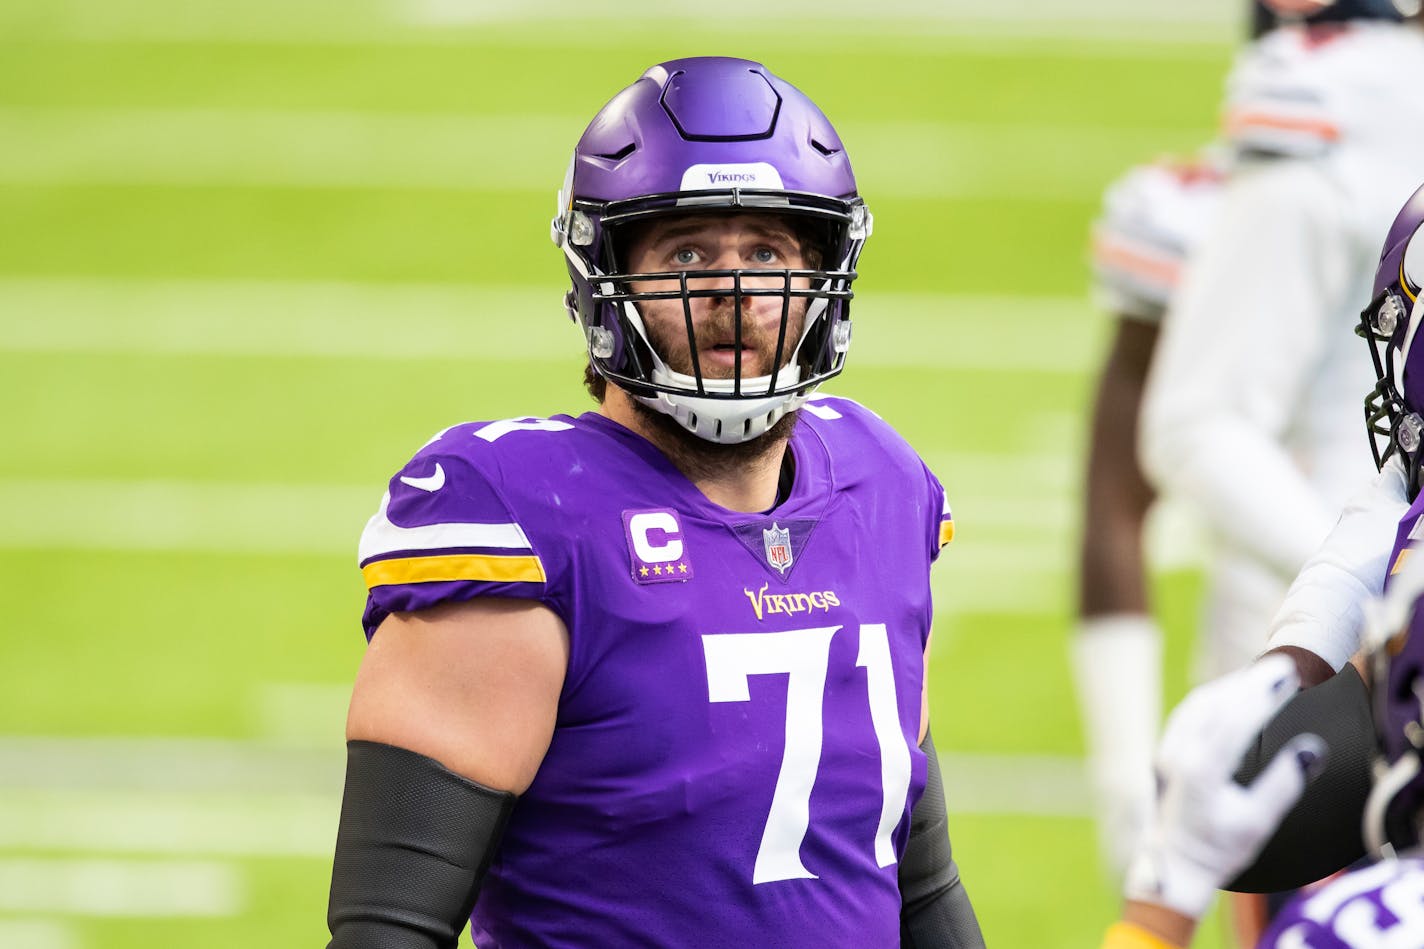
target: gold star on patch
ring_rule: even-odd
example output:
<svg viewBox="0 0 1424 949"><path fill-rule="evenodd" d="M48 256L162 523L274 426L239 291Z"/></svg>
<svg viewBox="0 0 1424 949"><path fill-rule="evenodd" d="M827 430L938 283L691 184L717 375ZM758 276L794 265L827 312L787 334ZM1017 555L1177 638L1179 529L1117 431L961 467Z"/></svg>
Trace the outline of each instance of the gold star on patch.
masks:
<svg viewBox="0 0 1424 949"><path fill-rule="evenodd" d="M684 574L688 572L688 568L686 563L678 563L678 571Z"/></svg>
<svg viewBox="0 0 1424 949"><path fill-rule="evenodd" d="M654 566L654 575L662 575L663 571L661 566Z"/></svg>
<svg viewBox="0 0 1424 949"><path fill-rule="evenodd" d="M640 575L644 577L649 576L649 570L645 565L640 568Z"/></svg>

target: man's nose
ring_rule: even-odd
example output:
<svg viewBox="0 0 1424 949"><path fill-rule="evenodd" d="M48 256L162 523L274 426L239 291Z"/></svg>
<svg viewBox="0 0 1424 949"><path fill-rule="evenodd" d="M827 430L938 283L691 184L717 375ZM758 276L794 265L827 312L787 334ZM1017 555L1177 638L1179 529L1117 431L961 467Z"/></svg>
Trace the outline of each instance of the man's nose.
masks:
<svg viewBox="0 0 1424 949"><path fill-rule="evenodd" d="M742 269L745 265L735 247L730 246L722 248L708 257L704 271L728 271ZM735 287L737 282L734 276L724 273L718 274L714 273L707 276L689 276L689 284L693 289L708 290L724 290L730 293Z"/></svg>

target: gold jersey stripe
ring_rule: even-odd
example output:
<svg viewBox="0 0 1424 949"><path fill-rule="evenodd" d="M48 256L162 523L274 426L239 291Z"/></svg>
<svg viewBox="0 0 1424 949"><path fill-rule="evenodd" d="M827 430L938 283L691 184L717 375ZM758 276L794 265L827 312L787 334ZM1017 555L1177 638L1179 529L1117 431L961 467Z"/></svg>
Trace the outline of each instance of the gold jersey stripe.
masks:
<svg viewBox="0 0 1424 949"><path fill-rule="evenodd" d="M1397 574L1403 568L1406 561L1410 556L1413 548L1407 547L1400 551L1397 558L1390 571L1391 576Z"/></svg>
<svg viewBox="0 0 1424 949"><path fill-rule="evenodd" d="M942 522L940 529L939 540L939 545L942 547L952 541L955 532L954 523L951 519Z"/></svg>
<svg viewBox="0 0 1424 949"><path fill-rule="evenodd" d="M451 581L522 582L543 582L547 579L538 556L458 555L401 558L372 562L361 569L368 589L383 585Z"/></svg>

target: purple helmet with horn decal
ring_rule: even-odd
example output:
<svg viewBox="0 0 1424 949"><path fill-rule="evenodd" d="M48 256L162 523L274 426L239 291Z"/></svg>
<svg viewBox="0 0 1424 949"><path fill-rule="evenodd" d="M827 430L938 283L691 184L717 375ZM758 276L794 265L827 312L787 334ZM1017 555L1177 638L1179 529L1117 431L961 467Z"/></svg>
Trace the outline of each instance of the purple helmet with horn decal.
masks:
<svg viewBox="0 0 1424 949"><path fill-rule="evenodd" d="M1407 467L1409 498L1417 497L1420 485L1421 443L1424 439L1424 345L1415 340L1424 309L1419 300L1421 282L1424 278L1424 239L1417 236L1424 219L1424 186L1411 195L1396 217L1385 240L1376 272L1372 300L1362 313L1357 332L1369 342L1378 382L1366 398L1365 409L1367 426L1376 463L1380 466L1398 451Z"/></svg>
<svg viewBox="0 0 1424 949"><path fill-rule="evenodd" d="M817 385L841 371L850 342L849 305L857 258L871 229L871 215L858 195L854 175L839 136L824 115L804 94L757 63L733 58L707 57L677 60L653 66L600 110L577 143L560 195L551 235L564 252L572 283L565 305L584 331L592 370L704 439L734 444L759 436L808 397ZM723 278L718 288L690 286L687 274L631 273L625 254L631 234L661 217L738 212L769 213L784 217L810 250L808 269L701 271L693 276ZM745 378L739 356L732 378L709 378L698 364L691 300L700 296L734 296L739 321L744 297L775 296L781 299L781 322L771 374ZM674 371L651 343L638 304L681 297L693 360L692 373ZM806 309L798 335L790 315L793 300ZM654 276L665 286L677 279L674 289L646 290Z"/></svg>

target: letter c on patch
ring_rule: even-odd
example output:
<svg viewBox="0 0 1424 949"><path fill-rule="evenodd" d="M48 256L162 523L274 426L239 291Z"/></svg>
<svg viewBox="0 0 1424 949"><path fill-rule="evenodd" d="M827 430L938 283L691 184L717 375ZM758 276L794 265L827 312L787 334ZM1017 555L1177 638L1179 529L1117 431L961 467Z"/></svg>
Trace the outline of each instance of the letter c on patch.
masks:
<svg viewBox="0 0 1424 949"><path fill-rule="evenodd" d="M683 555L683 543L680 538L681 530L676 518L668 511L636 513L629 519L628 530L637 556L645 563L659 564L680 560Z"/></svg>

